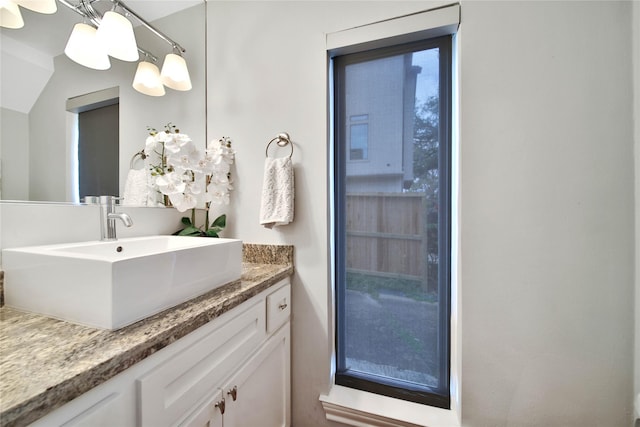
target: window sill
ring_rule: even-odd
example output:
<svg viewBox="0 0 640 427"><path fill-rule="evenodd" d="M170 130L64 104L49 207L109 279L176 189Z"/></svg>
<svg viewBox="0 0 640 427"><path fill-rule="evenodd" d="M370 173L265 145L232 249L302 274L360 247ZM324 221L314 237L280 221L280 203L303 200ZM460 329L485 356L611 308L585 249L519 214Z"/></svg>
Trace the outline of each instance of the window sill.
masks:
<svg viewBox="0 0 640 427"><path fill-rule="evenodd" d="M459 415L455 410L447 410L392 398L337 385L333 385L328 395L321 395L320 399L328 420L334 421L353 426L378 426L382 427L401 426L422 426L457 427L461 426Z"/></svg>

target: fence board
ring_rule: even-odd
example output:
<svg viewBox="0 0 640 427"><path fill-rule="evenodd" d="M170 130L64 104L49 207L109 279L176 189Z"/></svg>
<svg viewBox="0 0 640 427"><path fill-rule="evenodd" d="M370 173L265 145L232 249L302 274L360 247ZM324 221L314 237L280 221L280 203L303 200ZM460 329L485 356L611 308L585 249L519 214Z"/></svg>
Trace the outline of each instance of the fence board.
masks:
<svg viewBox="0 0 640 427"><path fill-rule="evenodd" d="M419 193L371 193L365 194L351 193L346 195L347 249L347 269L353 271L368 272L397 277L413 278L421 281L426 275L425 255L426 249L426 206L423 195Z"/></svg>

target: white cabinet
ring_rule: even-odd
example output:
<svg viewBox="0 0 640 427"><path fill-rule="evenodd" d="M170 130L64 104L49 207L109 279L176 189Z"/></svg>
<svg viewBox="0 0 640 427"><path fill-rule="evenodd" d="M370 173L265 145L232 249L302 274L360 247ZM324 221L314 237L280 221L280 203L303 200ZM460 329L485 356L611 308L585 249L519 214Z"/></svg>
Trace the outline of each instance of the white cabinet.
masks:
<svg viewBox="0 0 640 427"><path fill-rule="evenodd" d="M222 391L219 390L212 395L207 403L192 414L180 425L183 427L223 427L223 414L225 401L222 396Z"/></svg>
<svg viewBox="0 0 640 427"><path fill-rule="evenodd" d="M75 427L99 427L136 426L136 417L137 403L135 383L127 370L50 413L31 424L32 427L50 427L54 426Z"/></svg>
<svg viewBox="0 0 640 427"><path fill-rule="evenodd" d="M233 374L223 387L210 396L204 404L198 408L179 425L183 427L210 427L214 426L235 427L263 426L268 427L282 427L290 425L290 326L286 324L263 344L260 349Z"/></svg>
<svg viewBox="0 0 640 427"><path fill-rule="evenodd" d="M282 281L123 372L35 422L32 426L96 427L100 426L139 427L173 427L177 426L200 427L245 427L250 426L273 427L288 426L290 422L290 286L288 281Z"/></svg>
<svg viewBox="0 0 640 427"><path fill-rule="evenodd" d="M226 406L224 416L224 427L239 427L256 426L282 427L290 425L290 379L289 375L290 357L290 329L288 323L265 343L259 351L228 381L223 389Z"/></svg>
<svg viewBox="0 0 640 427"><path fill-rule="evenodd" d="M290 303L290 286L283 286L275 290L267 296L266 300L267 320L267 333L272 333L274 332L289 319L291 310Z"/></svg>
<svg viewBox="0 0 640 427"><path fill-rule="evenodd" d="M142 427L169 427L178 424L190 410L222 385L224 379L265 340L265 306L263 301L253 301L244 304L251 304L244 311L217 329L187 347L137 380L138 386L141 421Z"/></svg>

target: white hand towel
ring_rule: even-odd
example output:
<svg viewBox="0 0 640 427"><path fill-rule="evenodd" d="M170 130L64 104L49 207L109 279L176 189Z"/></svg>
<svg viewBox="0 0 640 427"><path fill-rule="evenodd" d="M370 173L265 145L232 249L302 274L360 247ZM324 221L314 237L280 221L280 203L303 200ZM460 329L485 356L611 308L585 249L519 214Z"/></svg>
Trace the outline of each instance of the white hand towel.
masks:
<svg viewBox="0 0 640 427"><path fill-rule="evenodd" d="M292 162L290 157L278 158L272 158L266 157L265 162L263 183L260 216L260 224L268 228L275 226L279 226L288 224L293 221L294 213L294 176Z"/></svg>
<svg viewBox="0 0 640 427"><path fill-rule="evenodd" d="M123 205L134 206L146 206L149 195L149 187L147 181L147 171L143 169L138 170L134 169L130 169L125 184L123 199Z"/></svg>

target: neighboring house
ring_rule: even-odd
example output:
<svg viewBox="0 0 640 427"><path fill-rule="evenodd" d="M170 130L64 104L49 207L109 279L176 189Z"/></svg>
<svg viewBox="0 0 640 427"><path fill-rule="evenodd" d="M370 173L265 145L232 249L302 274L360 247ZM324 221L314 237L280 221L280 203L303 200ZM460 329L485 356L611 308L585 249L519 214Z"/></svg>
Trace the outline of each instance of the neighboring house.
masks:
<svg viewBox="0 0 640 427"><path fill-rule="evenodd" d="M347 171L347 193L384 192L400 192L410 186L413 180L413 142L415 109L416 77L422 71L420 67L412 65L412 54L374 61L377 66L372 71L372 63L350 65L347 82L350 92L347 97L349 101L345 108L347 122L346 137L348 142ZM388 82L380 85L380 81ZM404 107L398 109L399 104Z"/></svg>

